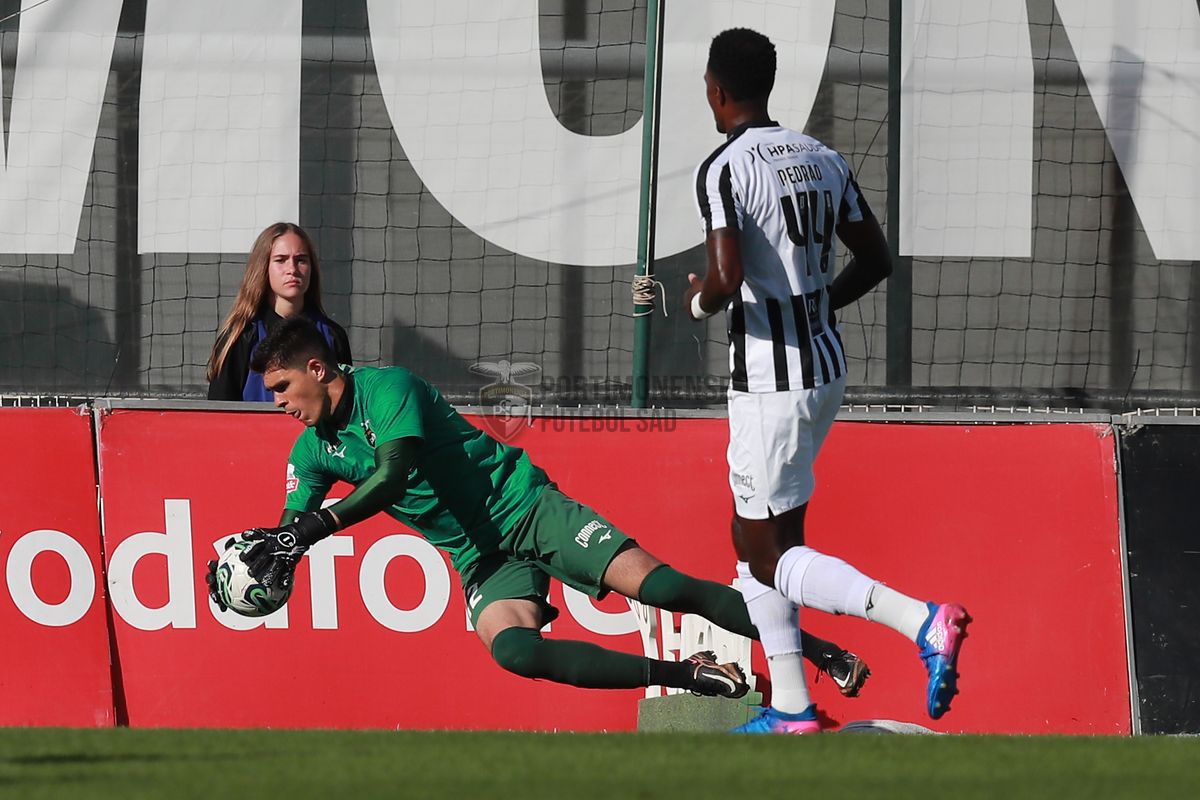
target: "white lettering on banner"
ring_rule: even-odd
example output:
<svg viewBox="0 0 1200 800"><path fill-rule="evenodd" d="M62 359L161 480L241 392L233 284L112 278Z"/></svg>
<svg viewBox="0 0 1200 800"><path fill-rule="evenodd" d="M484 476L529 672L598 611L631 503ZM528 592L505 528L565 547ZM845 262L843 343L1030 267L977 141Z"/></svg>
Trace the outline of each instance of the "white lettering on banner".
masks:
<svg viewBox="0 0 1200 800"><path fill-rule="evenodd" d="M45 9L32 9L22 16L19 29L6 154L0 150L0 253L74 253L76 246L84 200L123 0L61 0Z"/></svg>
<svg viewBox="0 0 1200 800"><path fill-rule="evenodd" d="M901 99L902 126L900 244L900 254L995 257L1029 257L1031 246L1033 162L1034 73L1025 0L992 0L987 3L964 3L959 0L916 0L903 5L904 36Z"/></svg>
<svg viewBox="0 0 1200 800"><path fill-rule="evenodd" d="M207 0L201 3L151 2L147 8L142 63L139 131L138 252L246 252L259 231L275 221L299 218L299 175L302 0Z"/></svg>
<svg viewBox="0 0 1200 800"><path fill-rule="evenodd" d="M638 623L633 613L628 609L614 613L602 611L594 606L590 597L584 593L564 584L563 589L564 604L581 627L591 632L604 635L624 635L638 630Z"/></svg>
<svg viewBox="0 0 1200 800"><path fill-rule="evenodd" d="M360 569L360 589L364 603L372 617L389 629L400 632L416 632L428 629L439 621L448 606L451 585L447 567L439 551L422 538L412 535L395 535L382 538L371 546L364 556ZM423 570L425 582L425 596L415 608L406 610L396 608L387 596L384 580L386 568L392 560L401 556L412 558Z"/></svg>
<svg viewBox="0 0 1200 800"><path fill-rule="evenodd" d="M467 0L368 0L372 49L384 99L403 150L424 183L455 218L486 239L516 253L561 264L592 265L632 263L636 258L642 123L614 136L584 136L567 130L556 119L547 101L541 65L538 4L512 0L484 4ZM702 81L711 36L735 24L766 30L781 47L772 112L799 129L805 125L823 73L832 27L835 0L756 3L712 0L667 4L665 13L659 170L656 254L664 258L703 242L694 209L692 175L697 164L721 141L704 98Z"/></svg>
<svg viewBox="0 0 1200 800"><path fill-rule="evenodd" d="M1149 3L1132 3L1119 0L1057 0L1055 4L1093 101L1156 258L1162 259L1194 260L1200 255L1200 160L1200 48L1200 8L1191 0L1159 0Z"/></svg>
<svg viewBox="0 0 1200 800"><path fill-rule="evenodd" d="M95 595L96 581L93 566L84 547L68 534L56 530L42 529L29 532L17 540L11 548L6 567L6 580L14 605L33 622L50 627L68 626L80 620L90 609ZM70 577L70 586L66 598L57 604L46 603L37 593L32 583L32 565L35 558L42 553L55 553L66 562Z"/></svg>
<svg viewBox="0 0 1200 800"><path fill-rule="evenodd" d="M164 499L166 533L144 532L135 534L124 540L114 549L110 558L108 576L109 595L115 611L130 625L141 630L157 630L167 627L192 628L196 626L190 505L187 499ZM138 597L135 587L135 569L142 558L151 554L165 555L167 562L168 600L159 608L147 607Z"/></svg>
<svg viewBox="0 0 1200 800"><path fill-rule="evenodd" d="M338 629L338 602L334 559L339 556L352 556L354 552L354 542L350 535L334 535L318 542L305 554L308 561L312 624L314 629L333 630Z"/></svg>
<svg viewBox="0 0 1200 800"><path fill-rule="evenodd" d="M113 548L108 566L108 594L117 616L136 629L151 631L167 628L187 629L196 627L195 593L197 576L203 575L206 558L193 559L190 499L164 499L164 532L148 531L130 535ZM367 612L381 625L397 632L420 632L440 623L448 606L452 582L449 568L440 552L419 535L395 534L376 540L364 555L359 568L359 589ZM52 530L37 530L19 538L10 551L6 571L9 590L18 609L32 621L49 626L73 625L87 613L95 596L96 576L85 547L66 534ZM350 535L335 535L315 544L307 554L313 629L336 630L340 626L335 558L355 555L354 541ZM639 621L632 611L606 612L596 607L588 595L563 585L563 600L569 614L587 631L608 637L639 631ZM386 595L385 572L393 560L400 557L411 558L423 572L425 593L413 609L397 609ZM72 582L67 598L57 604L46 604L35 592L31 569L33 561L42 552L55 552L67 562ZM146 606L137 593L138 576L156 568L157 564L138 565L150 554L166 557L167 601L158 608ZM210 614L223 626L231 630L288 629L287 606L266 617L249 618L221 611L208 599ZM674 649L678 635L668 612L663 612L664 648ZM211 543L212 552L219 557L229 536L225 535Z"/></svg>

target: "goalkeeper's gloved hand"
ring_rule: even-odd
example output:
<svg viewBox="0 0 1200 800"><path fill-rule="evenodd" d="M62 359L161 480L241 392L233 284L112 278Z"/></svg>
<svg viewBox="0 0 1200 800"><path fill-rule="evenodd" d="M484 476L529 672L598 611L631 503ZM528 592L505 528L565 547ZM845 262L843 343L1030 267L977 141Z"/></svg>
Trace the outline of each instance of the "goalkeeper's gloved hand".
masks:
<svg viewBox="0 0 1200 800"><path fill-rule="evenodd" d="M255 528L242 533L242 540L254 543L241 554L242 560L247 564L250 575L267 587L286 589L290 587L296 565L301 557L313 544L335 532L338 526L333 514L326 509L299 513L292 523L278 528Z"/></svg>
<svg viewBox="0 0 1200 800"><path fill-rule="evenodd" d="M228 610L218 591L217 576L218 560L210 560L207 564L207 571L205 576L209 597L218 608L223 612ZM234 545L235 538L231 537L225 542L224 547L227 550Z"/></svg>

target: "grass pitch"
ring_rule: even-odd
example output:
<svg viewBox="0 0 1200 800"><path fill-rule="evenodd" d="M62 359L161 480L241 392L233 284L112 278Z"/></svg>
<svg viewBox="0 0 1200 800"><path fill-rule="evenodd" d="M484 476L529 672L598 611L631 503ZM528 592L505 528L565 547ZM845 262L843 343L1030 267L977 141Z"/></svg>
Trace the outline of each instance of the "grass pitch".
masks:
<svg viewBox="0 0 1200 800"><path fill-rule="evenodd" d="M363 800L370 798L453 798L457 800L566 800L682 797L721 798L913 797L1007 798L1194 798L1200 790L1200 739L1160 737L1131 738L932 736L849 734L806 737L740 737L718 734L532 734L528 733L0 729L0 798L177 798L270 797Z"/></svg>

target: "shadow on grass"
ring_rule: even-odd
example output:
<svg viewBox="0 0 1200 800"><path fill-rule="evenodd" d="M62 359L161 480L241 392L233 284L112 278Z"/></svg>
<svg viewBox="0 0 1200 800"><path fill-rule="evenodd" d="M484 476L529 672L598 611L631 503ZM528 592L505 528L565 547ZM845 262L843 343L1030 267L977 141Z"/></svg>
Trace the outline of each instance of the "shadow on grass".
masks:
<svg viewBox="0 0 1200 800"><path fill-rule="evenodd" d="M249 758L245 753L187 754L137 753L124 753L104 754L78 752L74 753L51 753L4 757L0 757L0 765L32 766L49 765L58 766L80 764L176 762L185 761L226 761Z"/></svg>

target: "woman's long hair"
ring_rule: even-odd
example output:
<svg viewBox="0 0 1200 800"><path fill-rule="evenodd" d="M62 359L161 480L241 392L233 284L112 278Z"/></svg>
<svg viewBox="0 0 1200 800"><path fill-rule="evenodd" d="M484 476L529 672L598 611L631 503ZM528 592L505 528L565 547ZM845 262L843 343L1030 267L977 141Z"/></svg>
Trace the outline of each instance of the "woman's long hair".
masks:
<svg viewBox="0 0 1200 800"><path fill-rule="evenodd" d="M211 382L217 376L229 353L247 326L272 298L268 272L271 253L275 240L286 233L292 233L301 238L308 252L310 265L309 284L304 296L304 311L314 311L324 316L320 287L320 271L316 252L308 234L295 223L278 222L269 226L260 233L252 246L238 293L232 308L219 329L214 348L208 363L206 379Z"/></svg>

